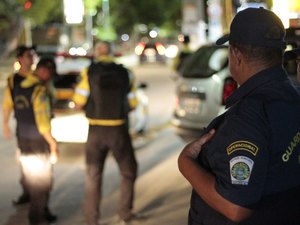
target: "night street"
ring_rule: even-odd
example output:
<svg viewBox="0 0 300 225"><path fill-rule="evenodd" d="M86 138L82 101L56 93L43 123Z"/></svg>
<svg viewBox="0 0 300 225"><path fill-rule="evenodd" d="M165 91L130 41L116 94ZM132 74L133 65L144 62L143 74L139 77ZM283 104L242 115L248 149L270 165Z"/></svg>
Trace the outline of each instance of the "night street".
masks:
<svg viewBox="0 0 300 225"><path fill-rule="evenodd" d="M177 167L177 157L185 143L180 137L176 135L173 128L169 123L172 114L174 98L174 82L171 78L171 70L166 66L156 64L137 66L133 68L137 81L147 82L148 87L145 91L149 98L149 130L145 136L137 137L133 139L139 166L139 175L136 185L135 211L143 214L146 218L142 222L132 224L155 225L159 224L166 225L182 225L186 222L190 191L189 185L180 174ZM50 207L53 212L58 215L57 225L79 225L84 224L82 212L82 204L84 189L84 143L59 143L60 157L59 161L54 167L54 186L51 196ZM1 135L1 156L0 161L3 170L0 181L1 185L0 194L0 224L5 225L27 225L27 207L14 208L11 201L20 194L19 175L19 168L15 159L15 140L6 141ZM104 176L103 201L101 207L102 215L101 224L114 224L117 218L116 213L118 198L119 173L115 161L110 156L107 161Z"/></svg>

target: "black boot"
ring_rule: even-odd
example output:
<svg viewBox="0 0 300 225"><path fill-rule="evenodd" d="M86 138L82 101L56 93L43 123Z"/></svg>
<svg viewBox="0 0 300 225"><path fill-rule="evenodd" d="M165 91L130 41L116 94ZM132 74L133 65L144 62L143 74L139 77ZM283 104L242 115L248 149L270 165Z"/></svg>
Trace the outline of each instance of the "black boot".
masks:
<svg viewBox="0 0 300 225"><path fill-rule="evenodd" d="M48 207L45 209L45 216L46 220L50 223L53 223L57 221L57 216L51 213Z"/></svg>
<svg viewBox="0 0 300 225"><path fill-rule="evenodd" d="M30 199L29 195L23 193L17 200L13 200L12 202L14 206L24 205L25 204L29 203Z"/></svg>

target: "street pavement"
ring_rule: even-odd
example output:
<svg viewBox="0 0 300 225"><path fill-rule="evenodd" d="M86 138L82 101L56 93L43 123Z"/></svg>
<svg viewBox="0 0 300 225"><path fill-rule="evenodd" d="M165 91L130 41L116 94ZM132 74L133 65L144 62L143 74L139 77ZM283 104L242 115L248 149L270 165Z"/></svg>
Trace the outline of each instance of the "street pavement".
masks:
<svg viewBox="0 0 300 225"><path fill-rule="evenodd" d="M134 139L134 143L136 150L136 154L139 165L139 175L136 184L136 190L134 206L134 211L143 215L145 219L129 223L135 225L186 225L189 200L191 190L189 185L184 179L178 170L177 165L177 158L180 151L185 144L179 137L175 135L171 127L167 127L159 131L150 132L149 136L139 139ZM82 201L84 197L84 167L83 144L60 144L60 161L54 166L54 187L51 194L50 207L53 212L59 216L56 225L85 225L82 210ZM26 206L15 208L11 205L11 199L20 193L20 188L17 182L18 173L18 169L16 164L11 170L6 172L17 175L9 178L8 182L1 187L2 198L1 199L2 212L0 218L1 225L28 225L26 214L28 209ZM101 205L102 216L101 225L116 225L117 218L116 214L119 194L118 185L118 181L111 179L114 176L118 176L118 169L112 157L108 157L105 167L110 167L110 169L105 168L103 201ZM10 161L5 161L2 165L5 167ZM3 188L7 191L7 195L3 196ZM149 161L156 161L155 165L150 164ZM13 151L11 151L11 157L13 157Z"/></svg>
<svg viewBox="0 0 300 225"><path fill-rule="evenodd" d="M169 97L159 94L167 91L166 82L168 82L168 78L159 74L156 77L155 67L149 67L150 75L154 80L149 86L149 92L155 89L155 99L159 97L160 101L151 101L150 114L155 116L149 119L153 125L145 137L134 137L134 144L136 151L136 155L139 166L134 205L134 211L143 214L145 220L129 223L133 225L183 225L187 224L187 217L191 188L189 184L182 176L178 170L177 163L178 155L186 143L179 137L175 133L173 129L168 123L162 124L162 120L166 120L169 116L162 116L160 111L169 111L166 103L170 102ZM50 200L50 207L53 212L59 216L56 225L85 225L82 210L82 202L84 198L84 174L85 170L84 159L84 144L59 143L60 154L60 158L58 162L54 167L54 185ZM0 136L1 147L0 152L1 156L0 161L1 167L3 171L0 176L0 225L28 225L27 218L28 206L16 208L12 206L11 202L21 191L18 181L19 177L19 167L14 160L15 156L15 141L6 141ZM107 160L105 167L103 193L103 200L101 206L102 217L101 218L101 225L116 225L117 218L116 214L119 194L118 183L119 185L119 174L117 166L111 155ZM163 83L163 89L158 89L161 83ZM142 70L140 74L145 74Z"/></svg>

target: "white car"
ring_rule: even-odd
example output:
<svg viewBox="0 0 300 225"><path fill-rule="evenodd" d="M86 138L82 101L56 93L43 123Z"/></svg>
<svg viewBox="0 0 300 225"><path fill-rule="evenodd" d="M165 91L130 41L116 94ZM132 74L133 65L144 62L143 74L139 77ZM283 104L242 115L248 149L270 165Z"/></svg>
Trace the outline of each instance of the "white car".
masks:
<svg viewBox="0 0 300 225"><path fill-rule="evenodd" d="M217 46L213 44L207 44L209 45L202 46L194 53L190 57L186 63L181 75L180 75L176 81L176 97L174 113L171 123L176 126L179 134L184 135L189 134L187 135L199 134L203 128L207 126L212 119L225 111L224 100L236 90L238 86L231 76L228 67L228 46Z"/></svg>

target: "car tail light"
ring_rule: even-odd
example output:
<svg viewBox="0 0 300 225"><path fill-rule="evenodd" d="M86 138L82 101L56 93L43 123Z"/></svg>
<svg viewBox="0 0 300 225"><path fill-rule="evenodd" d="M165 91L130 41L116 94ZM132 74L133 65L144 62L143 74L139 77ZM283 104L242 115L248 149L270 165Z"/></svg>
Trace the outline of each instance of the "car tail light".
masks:
<svg viewBox="0 0 300 225"><path fill-rule="evenodd" d="M165 53L165 47L160 43L156 43L155 45L159 55L164 55Z"/></svg>
<svg viewBox="0 0 300 225"><path fill-rule="evenodd" d="M146 45L144 44L146 43L140 42L135 48L135 52L137 55L141 55Z"/></svg>
<svg viewBox="0 0 300 225"><path fill-rule="evenodd" d="M223 90L222 99L222 104L225 105L225 102L228 97L236 90L238 86L236 82L236 81L233 80L233 78L229 77L225 79Z"/></svg>

